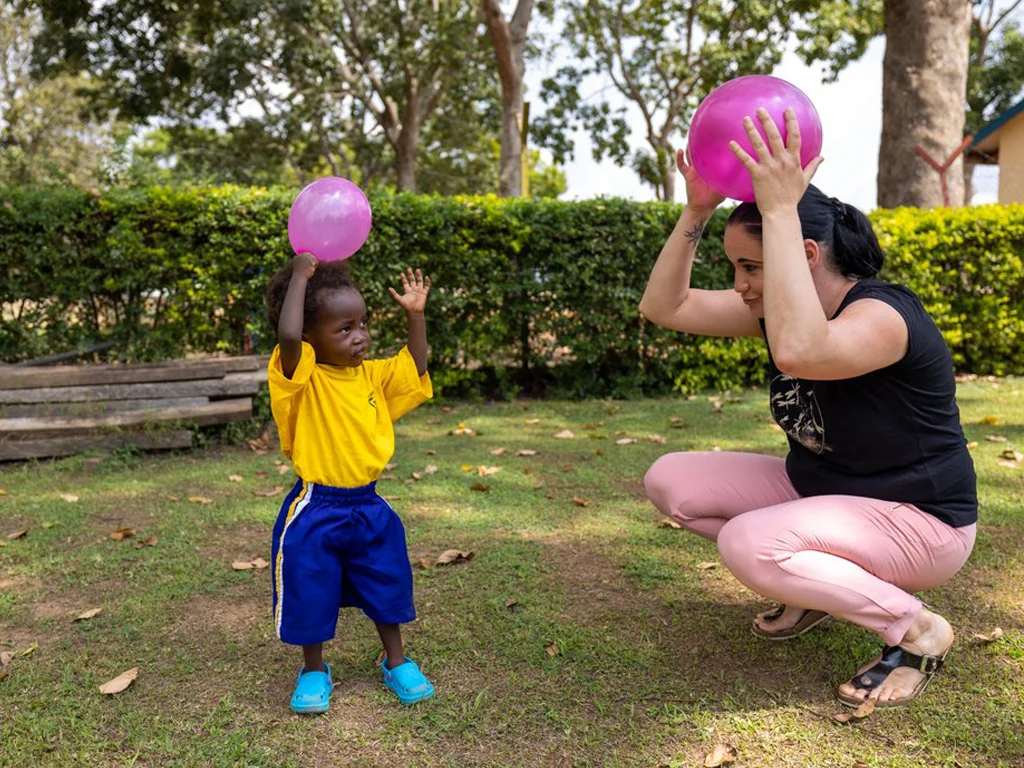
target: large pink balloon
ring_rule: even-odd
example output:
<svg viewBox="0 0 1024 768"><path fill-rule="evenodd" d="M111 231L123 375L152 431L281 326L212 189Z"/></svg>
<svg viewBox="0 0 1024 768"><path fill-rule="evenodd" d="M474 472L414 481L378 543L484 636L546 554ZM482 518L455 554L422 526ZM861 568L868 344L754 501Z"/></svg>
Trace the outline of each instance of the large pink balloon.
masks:
<svg viewBox="0 0 1024 768"><path fill-rule="evenodd" d="M819 155L822 147L822 127L818 113L808 97L795 86L781 79L765 75L748 75L731 80L712 91L700 104L693 116L688 138L690 158L699 175L715 190L726 197L747 202L754 201L753 185L749 174L729 148L729 142L734 140L753 157L757 158L742 123L743 116L751 116L763 137L763 131L755 114L758 107L765 107L777 125L784 140L787 136L784 115L785 109L792 108L796 114L801 136L801 165L805 167L811 160Z"/></svg>
<svg viewBox="0 0 1024 768"><path fill-rule="evenodd" d="M313 182L303 189L292 204L288 224L289 241L296 254L311 253L320 261L332 261L348 258L361 248L368 236L372 222L371 210L367 198L360 188L348 180L337 177L324 177Z"/></svg>

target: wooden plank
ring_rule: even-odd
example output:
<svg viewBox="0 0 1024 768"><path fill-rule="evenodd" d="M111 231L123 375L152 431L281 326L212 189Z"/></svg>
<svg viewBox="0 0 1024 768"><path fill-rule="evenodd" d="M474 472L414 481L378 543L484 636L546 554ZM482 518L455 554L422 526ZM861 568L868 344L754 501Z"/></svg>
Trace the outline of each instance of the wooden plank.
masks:
<svg viewBox="0 0 1024 768"><path fill-rule="evenodd" d="M0 389L40 388L44 387L123 384L194 380L223 377L226 373L265 370L269 361L268 355L238 357L177 360L160 363L79 365L33 368L13 366L0 369Z"/></svg>
<svg viewBox="0 0 1024 768"><path fill-rule="evenodd" d="M62 362L75 359L116 347L117 343L113 341L109 341L96 344L88 348L50 355L18 363L17 365L27 367L42 366L46 366L52 363Z"/></svg>
<svg viewBox="0 0 1024 768"><path fill-rule="evenodd" d="M51 368L17 368L0 372L0 389L14 389L89 385L94 384L121 384L192 380L223 377L228 370L223 363L204 362L188 365L175 364L155 365L121 365L67 366Z"/></svg>
<svg viewBox="0 0 1024 768"><path fill-rule="evenodd" d="M0 461L7 461L72 455L95 449L112 449L130 445L143 450L190 448L192 443L192 433L188 430L169 430L155 432L117 433L48 439L0 442Z"/></svg>
<svg viewBox="0 0 1024 768"><path fill-rule="evenodd" d="M5 441L50 438L66 436L86 435L98 432L107 432L161 422L174 421L203 426L247 419L251 416L251 398L242 398L195 406L163 408L121 412L93 418L35 418L31 417L0 419L0 433Z"/></svg>
<svg viewBox="0 0 1024 768"><path fill-rule="evenodd" d="M27 417L45 418L54 417L65 417L85 418L96 417L110 413L158 408L196 406L208 403L209 397L185 397L181 398L146 399L60 403L45 403L0 405L0 419Z"/></svg>
<svg viewBox="0 0 1024 768"><path fill-rule="evenodd" d="M227 374L221 379L130 384L96 385L68 387L47 387L24 389L0 389L0 404L9 404L86 402L112 400L156 399L185 397L238 396L255 394L266 377L266 371Z"/></svg>

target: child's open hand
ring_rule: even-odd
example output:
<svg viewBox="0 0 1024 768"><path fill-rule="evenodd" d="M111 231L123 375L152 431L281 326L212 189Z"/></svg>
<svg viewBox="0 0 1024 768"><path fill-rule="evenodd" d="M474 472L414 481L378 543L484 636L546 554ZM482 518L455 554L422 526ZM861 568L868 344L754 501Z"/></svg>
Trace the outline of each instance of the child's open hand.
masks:
<svg viewBox="0 0 1024 768"><path fill-rule="evenodd" d="M424 276L419 268L415 272L409 267L406 272L400 274L404 292L401 296L394 288L389 287L389 292L399 305L409 313L424 313L426 299L431 287L431 281L429 276Z"/></svg>

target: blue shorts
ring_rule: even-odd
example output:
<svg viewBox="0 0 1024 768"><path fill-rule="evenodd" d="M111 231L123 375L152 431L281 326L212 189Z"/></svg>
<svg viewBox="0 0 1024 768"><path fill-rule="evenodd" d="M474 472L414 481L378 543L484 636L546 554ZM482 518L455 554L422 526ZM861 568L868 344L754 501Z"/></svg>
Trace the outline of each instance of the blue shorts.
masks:
<svg viewBox="0 0 1024 768"><path fill-rule="evenodd" d="M414 621L412 573L407 551L403 524L395 511L375 492L375 483L357 488L339 488L308 483L300 479L286 497L273 531L272 550L273 613L277 635L284 642L297 645L311 645L333 639L340 607L358 607L377 624L396 624Z"/></svg>

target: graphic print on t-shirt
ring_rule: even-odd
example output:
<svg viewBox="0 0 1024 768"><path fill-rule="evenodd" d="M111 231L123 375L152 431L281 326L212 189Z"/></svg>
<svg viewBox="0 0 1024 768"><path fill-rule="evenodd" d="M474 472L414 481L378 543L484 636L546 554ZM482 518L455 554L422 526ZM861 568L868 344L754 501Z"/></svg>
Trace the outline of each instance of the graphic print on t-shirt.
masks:
<svg viewBox="0 0 1024 768"><path fill-rule="evenodd" d="M781 373L772 380L770 405L774 419L789 436L814 453L819 454L832 450L825 440L825 430L820 410L812 386L796 378Z"/></svg>

